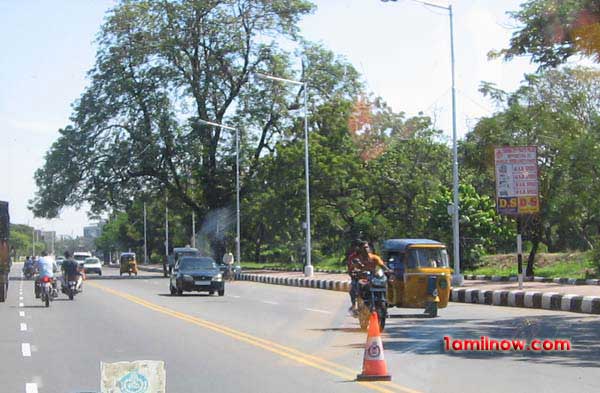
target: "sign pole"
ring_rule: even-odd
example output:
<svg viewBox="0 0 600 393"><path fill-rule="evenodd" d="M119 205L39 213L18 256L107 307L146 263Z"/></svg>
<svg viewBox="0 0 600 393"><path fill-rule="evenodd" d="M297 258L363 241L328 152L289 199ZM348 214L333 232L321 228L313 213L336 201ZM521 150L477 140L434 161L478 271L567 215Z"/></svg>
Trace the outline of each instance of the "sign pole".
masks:
<svg viewBox="0 0 600 393"><path fill-rule="evenodd" d="M518 279L519 289L522 290L523 288L523 277L522 254L522 246L521 223L521 218L519 215L517 218L517 255L518 275Z"/></svg>

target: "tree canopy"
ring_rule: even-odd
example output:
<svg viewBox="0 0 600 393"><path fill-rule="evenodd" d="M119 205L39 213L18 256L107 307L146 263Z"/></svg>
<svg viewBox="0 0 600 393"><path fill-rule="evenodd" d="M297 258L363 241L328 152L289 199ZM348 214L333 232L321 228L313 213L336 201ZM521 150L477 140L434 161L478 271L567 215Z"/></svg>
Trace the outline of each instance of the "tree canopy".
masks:
<svg viewBox="0 0 600 393"><path fill-rule="evenodd" d="M502 56L508 60L516 56L525 55L531 55L532 61L543 67L555 67L563 63L573 55L578 54L592 58L595 62L600 62L600 0L529 0L521 5L518 11L508 13L519 23L518 30L513 34L508 48L498 52L492 52L492 56Z"/></svg>

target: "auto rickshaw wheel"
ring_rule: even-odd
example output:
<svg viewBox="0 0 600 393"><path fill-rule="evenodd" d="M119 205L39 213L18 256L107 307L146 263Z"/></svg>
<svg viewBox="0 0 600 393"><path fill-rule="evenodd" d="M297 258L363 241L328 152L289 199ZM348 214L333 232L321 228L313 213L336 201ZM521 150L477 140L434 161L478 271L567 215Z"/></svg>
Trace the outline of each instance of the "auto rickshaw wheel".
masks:
<svg viewBox="0 0 600 393"><path fill-rule="evenodd" d="M436 318L438 314L438 303L436 302L429 302L426 307L425 313L431 318Z"/></svg>

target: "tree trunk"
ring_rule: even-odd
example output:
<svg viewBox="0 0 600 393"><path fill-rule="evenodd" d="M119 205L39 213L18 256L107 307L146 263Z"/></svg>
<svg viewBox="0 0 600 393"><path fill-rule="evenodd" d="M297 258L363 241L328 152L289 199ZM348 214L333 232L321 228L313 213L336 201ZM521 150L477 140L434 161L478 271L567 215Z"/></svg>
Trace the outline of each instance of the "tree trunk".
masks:
<svg viewBox="0 0 600 393"><path fill-rule="evenodd" d="M539 244L539 240L537 238L532 241L532 248L529 254L527 264L526 273L526 277L533 277L534 275L534 264L535 256L537 252Z"/></svg>

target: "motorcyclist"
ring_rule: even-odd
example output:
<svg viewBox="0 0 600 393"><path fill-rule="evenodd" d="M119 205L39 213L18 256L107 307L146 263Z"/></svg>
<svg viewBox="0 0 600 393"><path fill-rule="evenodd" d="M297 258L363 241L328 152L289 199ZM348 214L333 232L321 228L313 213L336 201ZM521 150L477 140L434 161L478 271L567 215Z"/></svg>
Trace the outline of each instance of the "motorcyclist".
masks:
<svg viewBox="0 0 600 393"><path fill-rule="evenodd" d="M367 270L374 274L378 267L382 268L385 271L389 271L389 270L381 258L377 255L371 252L371 249L368 242L363 241L358 248L358 252L360 263L364 266L362 270Z"/></svg>
<svg viewBox="0 0 600 393"><path fill-rule="evenodd" d="M84 273L78 262L73 259L71 253L67 250L64 254L65 260L62 264L61 268L63 272L63 280L62 284L64 288L68 288L68 281L76 281L77 283L76 287L77 291L82 291L82 284L84 276Z"/></svg>
<svg viewBox="0 0 600 393"><path fill-rule="evenodd" d="M233 277L233 266L234 258L233 253L229 252L225 254L224 254L222 259L223 263L226 267L226 271L227 279L232 279Z"/></svg>
<svg viewBox="0 0 600 393"><path fill-rule="evenodd" d="M27 257L24 263L23 269L23 273L25 274L29 271L34 269L34 264L30 256L27 256Z"/></svg>
<svg viewBox="0 0 600 393"><path fill-rule="evenodd" d="M42 279L45 277L51 278L53 282L53 286L56 290L56 283L54 279L54 273L58 271L57 265L54 259L49 257L46 251L42 251L41 256L37 261L36 266L38 272L38 276L35 283L34 287L35 297L38 298L40 297L41 288L40 284Z"/></svg>
<svg viewBox="0 0 600 393"><path fill-rule="evenodd" d="M358 273L361 271L369 271L374 275L378 267L386 271L390 271L379 256L371 252L370 244L367 241L360 241L354 242L358 244L353 253L348 256L348 272L351 277L350 293L352 304L350 311L355 315L357 311L356 300L358 293Z"/></svg>
<svg viewBox="0 0 600 393"><path fill-rule="evenodd" d="M360 261L360 256L358 252L358 249L362 242L361 240L355 240L352 244L350 251L347 258L347 267L351 282L350 283L350 288L349 293L351 301L351 306L348 311L354 314L357 312L356 301L358 290L358 277L357 273L361 270Z"/></svg>

